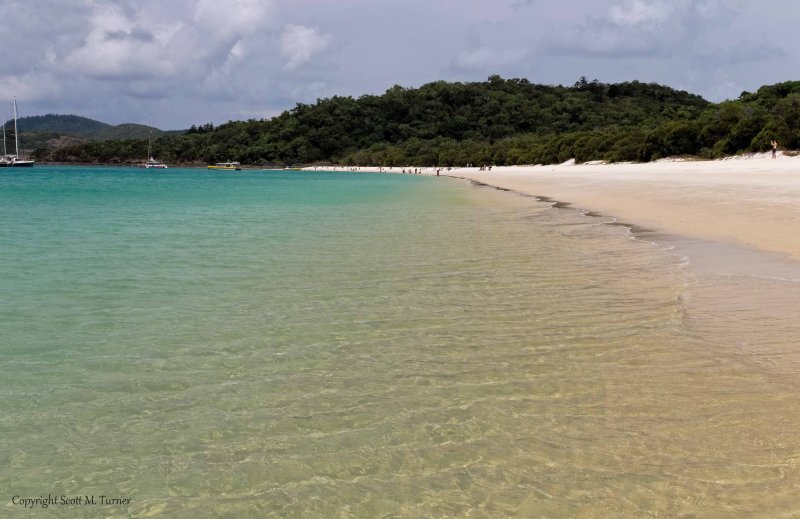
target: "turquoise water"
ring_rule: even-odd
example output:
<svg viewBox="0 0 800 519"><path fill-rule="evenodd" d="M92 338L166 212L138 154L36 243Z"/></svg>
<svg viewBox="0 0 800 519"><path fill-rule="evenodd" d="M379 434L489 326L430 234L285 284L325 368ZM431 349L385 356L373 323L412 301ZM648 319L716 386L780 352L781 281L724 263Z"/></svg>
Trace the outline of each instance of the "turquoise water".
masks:
<svg viewBox="0 0 800 519"><path fill-rule="evenodd" d="M771 364L789 365L794 331L772 314L770 330L747 329L747 348L730 331L750 310L739 305L732 314L715 310L737 280L692 276L665 247L632 238L626 228L508 193L480 189L452 179L403 175L261 171L233 173L174 169L156 172L122 169L40 167L0 173L0 482L2 515L84 517L473 517L746 516L793 510L800 450L792 428L797 422L795 369L772 370ZM57 504L25 510L19 498L95 496L95 505ZM99 497L130 499L127 503L102 505Z"/></svg>

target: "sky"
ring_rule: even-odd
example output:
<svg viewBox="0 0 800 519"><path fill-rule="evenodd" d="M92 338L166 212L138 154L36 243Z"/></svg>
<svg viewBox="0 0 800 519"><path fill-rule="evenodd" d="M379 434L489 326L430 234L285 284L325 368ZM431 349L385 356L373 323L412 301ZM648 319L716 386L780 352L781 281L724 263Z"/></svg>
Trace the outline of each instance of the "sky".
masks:
<svg viewBox="0 0 800 519"><path fill-rule="evenodd" d="M719 0L56 0L0 0L3 42L0 51L0 116L11 118L13 97L17 97L20 117L51 113L80 115L112 124L136 123L171 129L236 120L270 118L297 105L336 95L353 96L382 93L393 86L416 87L432 81L484 81L494 73L506 78L525 78L534 83L572 85L582 76L608 83L635 80L658 83L701 95L712 102L735 98L762 85L800 79L800 47L795 40L800 27L800 5L793 1Z"/></svg>

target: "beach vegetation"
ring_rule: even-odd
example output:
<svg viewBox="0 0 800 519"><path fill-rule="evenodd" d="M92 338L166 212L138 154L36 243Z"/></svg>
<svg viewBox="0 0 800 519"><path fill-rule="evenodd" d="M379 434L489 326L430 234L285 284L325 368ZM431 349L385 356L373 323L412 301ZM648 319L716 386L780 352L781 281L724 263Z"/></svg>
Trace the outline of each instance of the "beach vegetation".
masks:
<svg viewBox="0 0 800 519"><path fill-rule="evenodd" d="M776 140L780 143L784 143L788 146L793 147L797 146L800 142L796 140L795 135L783 119L772 118L761 128L759 132L752 140L749 147L754 151L763 152L770 150L772 141Z"/></svg>
<svg viewBox="0 0 800 519"><path fill-rule="evenodd" d="M494 164L546 164L563 162L573 158L577 161L648 161L671 156L692 156L711 158L753 151L766 151L771 140L778 140L783 148L800 148L800 81L760 87L755 93L743 92L738 99L713 104L693 94L661 85L636 81L608 84L582 77L571 87L535 84L523 79L505 79L494 74L484 82L469 83L437 81L413 89L395 85L382 95L338 96L300 104L275 117L261 120L233 121L216 126L210 123L194 125L184 132L159 134L153 141L153 155L166 162L190 164L232 160L261 165L328 163L382 166L456 166ZM147 143L141 139L113 139L100 142L74 142L53 148L44 141L36 143L37 159L65 162L138 162L146 156Z"/></svg>

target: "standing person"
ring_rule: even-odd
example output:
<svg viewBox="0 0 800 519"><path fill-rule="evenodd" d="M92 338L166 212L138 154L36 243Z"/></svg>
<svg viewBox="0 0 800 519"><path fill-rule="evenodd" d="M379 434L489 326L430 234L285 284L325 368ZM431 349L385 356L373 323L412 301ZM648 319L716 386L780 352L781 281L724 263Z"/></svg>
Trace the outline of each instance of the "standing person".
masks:
<svg viewBox="0 0 800 519"><path fill-rule="evenodd" d="M772 140L771 142L772 150L772 158L775 159L778 145L778 143L776 140Z"/></svg>

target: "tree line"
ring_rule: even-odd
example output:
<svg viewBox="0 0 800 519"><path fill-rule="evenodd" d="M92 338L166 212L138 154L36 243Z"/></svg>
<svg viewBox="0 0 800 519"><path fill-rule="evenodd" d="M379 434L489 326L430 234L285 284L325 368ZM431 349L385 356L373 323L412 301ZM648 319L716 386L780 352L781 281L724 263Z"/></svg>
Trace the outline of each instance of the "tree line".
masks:
<svg viewBox="0 0 800 519"><path fill-rule="evenodd" d="M493 74L484 82L463 83L438 81L415 88L393 87L381 95L367 95L357 98L337 96L299 105L273 118L194 126L180 135L161 136L153 142L153 155L167 163L198 164L233 160L252 165L275 166L328 163L347 165L394 166L407 165L436 166L543 164L558 163L573 158L580 162L595 160L644 162L670 156L691 156L710 159L745 152L769 150L773 138L789 149L800 148L800 82L788 82L762 87L754 93L743 92L738 99L712 104L699 96L653 83L629 82L609 84L582 78L570 87L534 84L524 79L504 79ZM88 163L132 163L147 157L147 140L111 140L50 149L41 146L34 152L37 160Z"/></svg>

